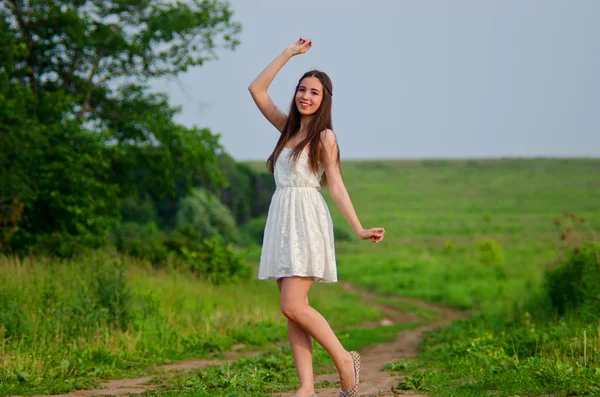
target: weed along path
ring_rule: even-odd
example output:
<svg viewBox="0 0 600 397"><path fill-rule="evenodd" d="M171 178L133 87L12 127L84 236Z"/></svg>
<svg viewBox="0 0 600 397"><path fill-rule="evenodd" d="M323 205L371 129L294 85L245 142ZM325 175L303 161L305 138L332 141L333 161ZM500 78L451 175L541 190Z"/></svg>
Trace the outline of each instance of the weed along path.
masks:
<svg viewBox="0 0 600 397"><path fill-rule="evenodd" d="M379 310L386 315L382 320L358 325L352 328L372 328L415 323L420 323L418 327L398 332L394 341L367 346L359 350L362 358L360 396L395 396L399 394L393 390L401 379L396 375L381 370L385 364L416 355L424 332L450 324L453 320L467 317L466 313L450 308L429 303L415 299L380 295L362 290L348 283L342 283L344 289L359 296L363 303ZM115 396L138 394L154 389L169 390L169 383L161 383L161 375L130 379L112 380L104 382L99 389L81 390L57 397L78 397L110 395ZM260 355L263 352L242 352L243 345L235 346L233 351L225 353L223 359L205 359L187 360L172 364L157 366L156 371L160 374L190 371L229 363L236 360ZM316 375L316 392L321 397L339 397L339 385L337 373ZM273 396L290 396L294 393L273 393ZM420 396L404 391L402 395Z"/></svg>

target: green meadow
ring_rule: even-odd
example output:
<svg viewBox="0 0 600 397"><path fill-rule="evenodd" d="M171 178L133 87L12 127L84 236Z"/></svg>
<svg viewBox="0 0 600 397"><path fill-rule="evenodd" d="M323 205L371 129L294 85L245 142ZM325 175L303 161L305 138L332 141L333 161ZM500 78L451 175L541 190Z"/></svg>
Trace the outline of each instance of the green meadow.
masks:
<svg viewBox="0 0 600 397"><path fill-rule="evenodd" d="M545 267L563 250L555 219L562 219L565 211L587 219L589 229L600 230L600 160L534 159L505 159L500 160L446 160L345 162L343 170L344 179L364 227L383 226L386 230L386 239L378 246L343 242L339 244L339 272L341 277L374 291L421 298L465 308L481 308L487 310L501 310L527 298L527 294L540 284ZM330 200L334 222L343 225L343 217Z"/></svg>
<svg viewBox="0 0 600 397"><path fill-rule="evenodd" d="M341 279L378 293L419 298L467 310L472 313L471 318L427 335L421 356L412 362L389 363L402 378L397 389L442 396L521 395L600 395L600 248L596 245L587 251L586 261L572 254L591 242L597 243L600 229L600 159L468 159L464 160L416 160L348 161L343 163L343 177L363 227L385 227L386 239L378 245L355 240L337 242L338 270ZM343 217L324 189L336 226L346 227ZM562 265L566 270L548 275Z"/></svg>
<svg viewBox="0 0 600 397"><path fill-rule="evenodd" d="M600 229L600 159L498 159L490 160L396 160L343 162L343 178L364 227L385 227L387 236L381 244L341 238L336 242L339 279L380 294L413 297L470 311L472 317L426 335L421 356L390 363L383 369L400 375L397 389L438 396L593 395L600 392L600 329L596 314L600 312L600 300L594 299L595 267L586 265L600 256L592 243ZM238 284L213 285L178 268L161 268L109 251L97 251L67 262L45 258L0 257L0 298L6 310L2 312L0 395L54 393L92 387L101 379L127 377L153 373L152 365L194 357L216 357L240 343L245 349L266 351L260 356L183 375L164 375L168 389L149 393L159 395L256 396L293 389L296 380L289 348L275 343L286 339L285 322L279 311L276 284L249 279ZM393 339L397 331L417 324L387 328L363 329L359 324L383 318L383 314L338 285L315 285L310 296L311 303L324 313L349 349ZM346 222L324 188L339 237L348 233ZM315 348L315 369L330 372L332 364L321 349ZM257 246L235 248L255 267L260 251ZM428 315L408 306L426 320ZM253 168L262 169L264 164L252 163Z"/></svg>
<svg viewBox="0 0 600 397"><path fill-rule="evenodd" d="M600 297L600 251L597 234L600 229L600 161L596 159L501 159L497 160L447 160L347 162L343 169L345 180L364 227L381 226L386 227L386 239L378 246L345 242L338 244L340 277L370 290L393 295L417 297L470 310L474 316L426 336L423 355L412 362L390 363L404 377L397 389L444 396L519 395L600 395ZM333 209L334 221L342 223L342 215Z"/></svg>

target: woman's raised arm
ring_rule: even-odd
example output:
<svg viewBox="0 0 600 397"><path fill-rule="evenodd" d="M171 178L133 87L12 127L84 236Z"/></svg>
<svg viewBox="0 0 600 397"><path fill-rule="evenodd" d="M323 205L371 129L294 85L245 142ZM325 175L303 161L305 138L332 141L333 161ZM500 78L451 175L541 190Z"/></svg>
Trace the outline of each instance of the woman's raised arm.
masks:
<svg viewBox="0 0 600 397"><path fill-rule="evenodd" d="M305 53L313 45L311 40L300 37L297 41L293 43L289 46L262 71L248 87L253 99L261 112L267 119L272 124L282 133L287 120L287 115L280 111L275 105L267 91L270 85L278 72L289 59L295 55Z"/></svg>

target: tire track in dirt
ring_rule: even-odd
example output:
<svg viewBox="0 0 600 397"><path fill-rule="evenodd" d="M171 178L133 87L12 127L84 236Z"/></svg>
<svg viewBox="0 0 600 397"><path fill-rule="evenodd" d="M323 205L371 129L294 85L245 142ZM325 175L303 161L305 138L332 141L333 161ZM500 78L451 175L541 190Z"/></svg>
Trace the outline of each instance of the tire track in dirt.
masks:
<svg viewBox="0 0 600 397"><path fill-rule="evenodd" d="M417 354L423 333L449 324L454 320L466 317L467 313L443 306L433 304L416 299L376 294L358 288L349 283L342 283L344 289L361 297L364 304L384 312L386 317L380 321L365 323L353 326L352 328L371 328L402 323L407 323L424 320L414 313L407 313L395 305L383 304L376 301L381 298L415 306L439 314L435 320L411 330L401 331L393 342L367 346L360 350L362 364L361 369L360 396L396 396L392 390L398 383L398 378L388 372L380 371L385 364ZM99 388L88 390L78 390L67 394L55 395L53 397L85 397L111 395L116 396L141 394L146 391L159 388L160 384L153 383L159 375L152 375L136 378L104 381ZM154 367L159 373L170 372L182 372L225 364L240 359L260 355L263 351L242 352L244 345L235 345L232 352L226 352L223 359L200 359L184 360L177 363L156 366ZM338 397L340 388L328 387L315 390L320 397ZM315 381L336 384L338 380L337 374L316 375ZM422 396L418 394L406 393L402 395ZM273 395L290 396L290 393ZM288 343L284 341L278 345L284 345Z"/></svg>

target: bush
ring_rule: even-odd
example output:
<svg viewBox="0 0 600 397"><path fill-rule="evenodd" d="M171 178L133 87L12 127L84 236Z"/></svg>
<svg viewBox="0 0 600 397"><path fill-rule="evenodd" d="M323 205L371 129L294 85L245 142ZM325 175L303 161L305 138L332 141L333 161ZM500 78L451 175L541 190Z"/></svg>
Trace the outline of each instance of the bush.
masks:
<svg viewBox="0 0 600 397"><path fill-rule="evenodd" d="M115 230L115 234L118 239L131 238L146 238L157 237L160 233L159 229L154 221L149 221L144 223L130 222L124 222L119 229Z"/></svg>
<svg viewBox="0 0 600 397"><path fill-rule="evenodd" d="M478 260L482 265L492 267L494 271L497 280L506 280L506 271L504 263L504 256L502 246L495 239L487 238L480 241L476 244Z"/></svg>
<svg viewBox="0 0 600 397"><path fill-rule="evenodd" d="M243 255L234 251L233 247L218 235L208 238L204 238L200 235L189 225L181 229L165 233L158 231L152 223L148 225L136 225L129 223L115 233L116 245L118 250L131 256L147 260L156 268L162 268L170 266L188 271L190 270L200 277L216 284L227 282L237 282L248 277L250 273L250 269L243 259Z"/></svg>
<svg viewBox="0 0 600 397"><path fill-rule="evenodd" d="M91 248L100 248L106 244L106 238L102 236L97 236L90 234L80 235L63 232L54 232L46 234L39 234L35 236L36 242L29 247L31 254L55 256L62 258L71 258L87 251ZM21 254L26 253L22 249Z"/></svg>
<svg viewBox="0 0 600 397"><path fill-rule="evenodd" d="M262 216L267 212L270 202L272 194L275 188L273 175L265 171L258 171L246 164L236 162L233 158L226 153L221 153L219 157L219 168L223 173L227 182L227 186L220 189L219 196L222 202L231 209L237 223L241 225L251 221L252 218Z"/></svg>
<svg viewBox="0 0 600 397"><path fill-rule="evenodd" d="M183 253L188 259L190 268L193 272L215 284L222 284L228 282L238 282L249 277L251 270L250 266L243 261L242 255L235 252L230 244L226 244L220 237L216 236L215 237L202 240L202 249L198 252L193 252L183 247Z"/></svg>
<svg viewBox="0 0 600 397"><path fill-rule="evenodd" d="M496 266L504 264L504 259L502 247L495 239L487 238L477 242L477 249L479 262L484 265Z"/></svg>
<svg viewBox="0 0 600 397"><path fill-rule="evenodd" d="M239 243L246 246L254 244L261 245L263 244L264 231L266 223L266 217L260 217L251 220L243 226L241 227L240 232Z"/></svg>
<svg viewBox="0 0 600 397"><path fill-rule="evenodd" d="M72 113L73 99L59 92L46 92L44 98L33 98L25 91L16 90L11 93L20 97L17 101L25 113L19 114L6 113L6 98L3 86L3 111L0 117L0 124L11 133L0 133L0 225L3 251L21 254L41 254L68 257L106 244L106 236L118 223L118 187L111 176L110 151L97 133L85 131L76 120L63 116ZM51 105L52 115L40 111L50 118L42 123L26 115L25 109L38 101Z"/></svg>
<svg viewBox="0 0 600 397"><path fill-rule="evenodd" d="M337 241L352 241L354 238L354 233L348 230L347 228L334 224L334 228L333 226L335 239Z"/></svg>
<svg viewBox="0 0 600 397"><path fill-rule="evenodd" d="M136 238L124 240L120 249L123 252L134 257L146 260L160 268L165 264L169 257L169 249L165 246L162 238L154 237L150 237L148 238Z"/></svg>
<svg viewBox="0 0 600 397"><path fill-rule="evenodd" d="M190 195L180 200L177 216L177 228L180 229L190 226L196 233L204 237L212 237L218 235L228 241L234 241L237 236L238 232L235 220L231 212L219 199L203 188L195 188Z"/></svg>
<svg viewBox="0 0 600 397"><path fill-rule="evenodd" d="M168 259L169 253L169 249L164 245L161 233L154 222L149 222L145 224L138 224L134 222L125 222L121 227L113 232L116 247L119 251L138 258L147 260L155 265L159 265L163 263Z"/></svg>
<svg viewBox="0 0 600 397"><path fill-rule="evenodd" d="M146 224L152 222L157 223L159 218L155 203L147 193L146 195L138 199L132 195L125 197L122 202L120 210L123 221L129 221L141 224Z"/></svg>
<svg viewBox="0 0 600 397"><path fill-rule="evenodd" d="M600 317L600 243L587 243L575 249L569 257L555 268L547 271L545 277L545 285L549 300L558 314L563 315L570 309L579 311L586 321Z"/></svg>

